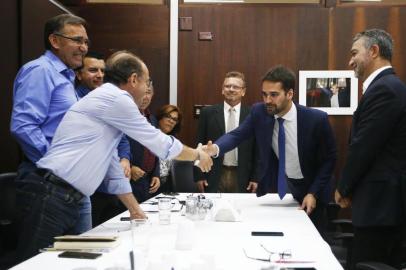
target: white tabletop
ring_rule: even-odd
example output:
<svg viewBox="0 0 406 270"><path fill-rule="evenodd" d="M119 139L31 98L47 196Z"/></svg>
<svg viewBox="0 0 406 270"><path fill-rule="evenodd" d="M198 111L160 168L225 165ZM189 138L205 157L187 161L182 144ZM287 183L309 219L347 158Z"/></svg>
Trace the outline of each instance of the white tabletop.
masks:
<svg viewBox="0 0 406 270"><path fill-rule="evenodd" d="M249 269L275 269L298 266L305 267L314 267L318 270L334 270L343 269L332 253L328 245L321 237L304 211L298 209L297 203L288 194L282 201L274 193L258 198L253 194L222 194L220 199L220 194L205 194L207 198L211 198L214 202L225 199L230 200L236 209L240 210L242 219L238 222L216 222L210 219L210 214L204 221L194 221L194 244L191 250L179 250L175 248L178 228L179 224L188 219L179 212L172 212L170 225L159 225L158 213L148 213L150 224L149 245L146 259L136 250L136 270L172 270L197 270L204 269L208 270ZM108 221L86 233L90 235L119 235L121 239L121 244L111 251L94 260L57 258L58 252L44 252L16 266L11 269L36 269L79 270L92 269L102 270L111 268L118 269L130 269L129 251L132 250L132 240L129 222L120 221L120 216L128 216L128 211ZM250 259L245 256L243 249L249 254L261 259L267 254L261 246L261 244L269 251L280 253L288 251L292 254L291 261L298 261L303 263L273 263ZM282 231L285 236L251 236L251 231ZM271 260L278 259L279 255L274 255Z"/></svg>

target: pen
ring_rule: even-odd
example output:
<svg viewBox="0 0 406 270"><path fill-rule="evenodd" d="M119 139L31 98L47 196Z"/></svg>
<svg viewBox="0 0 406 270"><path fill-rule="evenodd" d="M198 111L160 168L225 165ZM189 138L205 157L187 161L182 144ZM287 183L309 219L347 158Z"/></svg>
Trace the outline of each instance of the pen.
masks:
<svg viewBox="0 0 406 270"><path fill-rule="evenodd" d="M134 255L133 251L131 251L129 252L130 260L131 270L134 270Z"/></svg>

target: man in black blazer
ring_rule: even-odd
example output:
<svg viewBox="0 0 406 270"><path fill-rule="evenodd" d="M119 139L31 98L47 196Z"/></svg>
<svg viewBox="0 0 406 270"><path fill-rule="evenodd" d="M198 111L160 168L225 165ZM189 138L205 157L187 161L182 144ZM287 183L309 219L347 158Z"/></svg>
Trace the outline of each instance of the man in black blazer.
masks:
<svg viewBox="0 0 406 270"><path fill-rule="evenodd" d="M286 191L290 191L295 199L300 203L300 209L305 210L319 231L322 233L325 220L325 205L329 200L331 188L330 183L336 159L336 148L335 139L326 113L321 111L296 104L292 101L295 84L295 76L293 72L281 65L269 70L262 80L262 92L263 102L254 104L251 108L250 114L239 127L216 140L214 145L209 143L206 149L210 155L220 157L247 139L255 138L258 150L259 165L258 170L258 182L257 196L262 196L274 190L278 185L278 192L282 200ZM283 143L282 137L286 138Z"/></svg>
<svg viewBox="0 0 406 270"><path fill-rule="evenodd" d="M399 267L400 263L402 234L401 230L406 220L404 203L406 198L405 186L406 158L406 86L395 74L391 64L393 42L391 37L387 32L377 29L371 29L357 34L353 40L349 65L354 69L356 75L363 83L363 95L354 114L347 158L335 195L336 202L342 207L352 206L352 219L354 227L353 260L352 269L355 269L355 264L362 261L376 261Z"/></svg>
<svg viewBox="0 0 406 270"><path fill-rule="evenodd" d="M256 167L255 156L255 148L254 140L250 139L243 143L226 157L214 160L212 170L208 173L203 174L200 170L195 168L195 181L200 192L248 192L246 191L255 192L257 187L255 172ZM200 115L197 136L197 142L205 144L210 140L214 141L230 129L229 125L229 121L233 121L234 127L237 127L246 117L249 113L249 107L241 105L242 98L245 94L246 88L245 77L243 73L235 71L227 72L222 88L222 92L224 99L223 103L210 106L203 109ZM233 113L230 119L230 109L236 109Z"/></svg>

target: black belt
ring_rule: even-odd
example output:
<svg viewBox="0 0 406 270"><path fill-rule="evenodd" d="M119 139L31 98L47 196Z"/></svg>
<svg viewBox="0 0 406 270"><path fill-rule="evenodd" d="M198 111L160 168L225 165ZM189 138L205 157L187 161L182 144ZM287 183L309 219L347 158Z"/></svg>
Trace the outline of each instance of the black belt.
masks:
<svg viewBox="0 0 406 270"><path fill-rule="evenodd" d="M74 199L76 201L80 201L84 196L82 193L77 190L65 180L64 179L59 177L50 171L46 169L37 169L35 173L39 175L44 178L47 182L49 182L66 190L67 193L71 195Z"/></svg>
<svg viewBox="0 0 406 270"><path fill-rule="evenodd" d="M234 166L222 165L224 168L229 169L237 169L238 166Z"/></svg>

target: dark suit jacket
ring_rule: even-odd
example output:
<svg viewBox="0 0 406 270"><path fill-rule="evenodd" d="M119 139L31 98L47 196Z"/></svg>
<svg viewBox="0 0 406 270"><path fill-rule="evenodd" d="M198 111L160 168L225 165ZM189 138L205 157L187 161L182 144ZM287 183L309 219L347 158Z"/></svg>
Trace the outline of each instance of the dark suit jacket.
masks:
<svg viewBox="0 0 406 270"><path fill-rule="evenodd" d="M406 219L402 214L402 200L406 199L405 189L401 190L406 180L403 176L406 168L406 87L394 73L393 69L391 68L383 71L374 79L359 102L358 108L354 113L347 160L341 175L341 179L338 184L338 190L343 197L352 197L352 214L353 224L358 227L369 226L388 226L398 225Z"/></svg>
<svg viewBox="0 0 406 270"><path fill-rule="evenodd" d="M160 173L159 158L155 156L154 168L151 172L147 173L142 177L136 181L130 181L132 188L133 193L139 202L142 202L157 194L149 194L149 188L152 177L160 177ZM144 160L144 146L137 141L129 137L127 137L129 141L130 145L131 153L131 159L130 163L141 168L141 169L146 170L142 167ZM158 123L157 119L153 115L149 115L148 121L155 127L157 127Z"/></svg>
<svg viewBox="0 0 406 270"><path fill-rule="evenodd" d="M197 135L197 141L205 144L210 140L214 141L216 140L225 133L224 104L213 105L205 108L201 111ZM253 138L252 138L238 146L238 170L237 168L239 191L242 192L247 192L246 188L250 180L256 180L256 176L255 171L256 167L255 156L255 144ZM206 189L206 192L218 192L218 185L222 171L223 158L213 159L214 163L212 169L209 173L203 175L198 168L195 168L195 181L203 179L207 179L209 185ZM246 118L249 113L249 107L245 106L241 106L240 117L239 124Z"/></svg>
<svg viewBox="0 0 406 270"><path fill-rule="evenodd" d="M304 180L300 185L293 186L288 182L291 192L295 199L301 202L307 193L313 193L316 197L324 202L329 201L329 193L331 176L335 165L336 157L336 149L335 140L326 113L318 110L305 107L300 105L296 105L297 111L297 129L299 161ZM272 140L275 117L268 114L264 103L257 103L251 109L251 113L239 127L230 133L223 136L215 142L220 147L220 156L244 140L251 137L256 137L257 148L259 151L259 171L258 175L259 183L257 191L257 196L262 196L269 192L272 186L277 186L278 160L272 148Z"/></svg>

